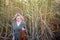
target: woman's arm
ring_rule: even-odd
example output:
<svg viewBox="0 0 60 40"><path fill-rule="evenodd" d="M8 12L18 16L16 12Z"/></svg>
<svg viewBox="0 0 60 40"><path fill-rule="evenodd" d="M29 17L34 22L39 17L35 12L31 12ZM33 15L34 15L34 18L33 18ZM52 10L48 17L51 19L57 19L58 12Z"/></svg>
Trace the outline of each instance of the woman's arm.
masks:
<svg viewBox="0 0 60 40"><path fill-rule="evenodd" d="M26 24L23 20L22 25L22 30L26 30Z"/></svg>
<svg viewBox="0 0 60 40"><path fill-rule="evenodd" d="M12 36L14 36L14 32L13 28L14 24L12 24Z"/></svg>

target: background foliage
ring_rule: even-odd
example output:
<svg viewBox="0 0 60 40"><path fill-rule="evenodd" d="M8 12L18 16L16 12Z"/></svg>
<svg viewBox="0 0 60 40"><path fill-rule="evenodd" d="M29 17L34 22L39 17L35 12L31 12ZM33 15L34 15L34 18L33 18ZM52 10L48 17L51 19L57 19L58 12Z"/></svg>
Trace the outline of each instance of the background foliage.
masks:
<svg viewBox="0 0 60 40"><path fill-rule="evenodd" d="M28 40L41 40L39 39L44 40L50 40L48 39L52 40L50 39L53 38L54 32L56 32L60 31L59 28L60 30L60 20L59 22L60 18L60 13L59 15L60 11L60 5L59 1L55 0L0 0L0 39L7 40L7 38L10 39L11 37L11 28L12 26L11 25L13 21L12 19L13 17L16 13L20 13L25 19L26 25L28 30L27 31L27 36ZM50 35L50 36L49 37L49 35Z"/></svg>

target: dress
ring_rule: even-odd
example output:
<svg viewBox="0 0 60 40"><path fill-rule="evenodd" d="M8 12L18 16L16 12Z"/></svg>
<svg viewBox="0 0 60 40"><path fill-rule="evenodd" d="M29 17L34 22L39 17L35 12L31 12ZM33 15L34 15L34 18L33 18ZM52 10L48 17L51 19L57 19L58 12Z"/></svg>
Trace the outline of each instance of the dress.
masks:
<svg viewBox="0 0 60 40"><path fill-rule="evenodd" d="M23 20L18 27L16 22L15 22L11 25L13 26L12 29L12 35L13 35L15 40L20 40L20 30L23 28L25 28L25 22Z"/></svg>

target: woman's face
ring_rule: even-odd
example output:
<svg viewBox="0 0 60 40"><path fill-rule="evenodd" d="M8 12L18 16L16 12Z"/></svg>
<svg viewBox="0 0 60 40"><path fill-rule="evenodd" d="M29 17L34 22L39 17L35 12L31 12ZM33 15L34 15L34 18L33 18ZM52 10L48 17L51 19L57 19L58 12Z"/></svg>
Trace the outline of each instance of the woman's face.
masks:
<svg viewBox="0 0 60 40"><path fill-rule="evenodd" d="M16 18L16 22L17 20L18 22L22 20L21 19L20 16L17 16Z"/></svg>

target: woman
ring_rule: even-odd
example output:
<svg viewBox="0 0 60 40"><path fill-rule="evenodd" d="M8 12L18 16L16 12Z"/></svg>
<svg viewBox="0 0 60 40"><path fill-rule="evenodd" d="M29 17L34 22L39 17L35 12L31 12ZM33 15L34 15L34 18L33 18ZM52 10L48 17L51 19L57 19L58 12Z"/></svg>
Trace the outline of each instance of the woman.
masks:
<svg viewBox="0 0 60 40"><path fill-rule="evenodd" d="M25 25L24 18L18 13L17 13L14 18L15 20L12 25L13 27L12 26L13 34L12 32L13 38L13 40L20 40L20 30L25 30Z"/></svg>

